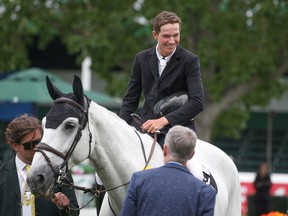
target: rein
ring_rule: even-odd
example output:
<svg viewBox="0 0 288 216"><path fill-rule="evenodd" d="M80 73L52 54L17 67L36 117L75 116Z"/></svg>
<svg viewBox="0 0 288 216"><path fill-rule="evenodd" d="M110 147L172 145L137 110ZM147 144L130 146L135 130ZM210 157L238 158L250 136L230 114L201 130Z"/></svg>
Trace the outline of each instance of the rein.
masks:
<svg viewBox="0 0 288 216"><path fill-rule="evenodd" d="M152 158L155 148L157 141L157 133L154 133L153 137L153 141L150 151L149 156L147 161L147 159L145 151L143 142L136 129L135 132L140 140L141 145L144 158L145 164L144 168L142 169L145 170L147 168Z"/></svg>
<svg viewBox="0 0 288 216"><path fill-rule="evenodd" d="M151 159L154 152L155 147L157 142L157 135L161 133L160 131L156 131L153 135L153 142L148 159L147 161L145 150L143 143L143 142L136 129L135 132L140 140L141 145L144 158L145 162L145 165L143 169L144 170L146 169ZM132 113L131 116L134 121L140 126L145 122L140 116L135 113ZM150 133L149 135L151 135Z"/></svg>
<svg viewBox="0 0 288 216"><path fill-rule="evenodd" d="M84 208L96 197L100 197L101 193L103 193L111 191L121 187L124 186L128 185L130 182L125 183L121 185L107 189L96 189L83 187L75 185L68 179L66 175L62 177L61 178L61 184L78 190L82 190L84 193L84 194L88 193L92 193L93 195L93 197L83 206L79 208L69 208L72 210L80 210ZM110 205L111 210L114 212L114 211Z"/></svg>

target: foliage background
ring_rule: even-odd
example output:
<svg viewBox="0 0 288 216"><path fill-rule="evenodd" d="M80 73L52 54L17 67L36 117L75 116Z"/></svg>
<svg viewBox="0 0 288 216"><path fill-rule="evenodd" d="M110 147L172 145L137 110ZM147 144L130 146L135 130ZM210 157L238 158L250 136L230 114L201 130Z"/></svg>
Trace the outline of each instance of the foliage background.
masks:
<svg viewBox="0 0 288 216"><path fill-rule="evenodd" d="M136 53L155 44L151 34L151 21L161 10L170 10L176 12L182 19L181 46L198 55L201 61L201 68L206 97L205 109L197 119L198 136L207 141L220 134L227 136L239 137L241 132L246 126L246 121L249 117L251 105L266 105L271 97L278 97L288 88L278 80L288 72L288 29L285 25L288 20L288 0L282 0L193 0L189 1L179 0L163 0L159 1L143 0L134 1L128 0L124 1L112 0L108 1L98 0L33 0L29 1L13 0L1 0L0 5L0 68L2 72L26 68L31 64L28 54L32 44L36 42L39 48L45 49L54 38L60 38L70 54L76 54L78 65L87 56L91 57L93 62L92 70L109 83L107 91L112 95L123 97L127 86L132 62Z"/></svg>

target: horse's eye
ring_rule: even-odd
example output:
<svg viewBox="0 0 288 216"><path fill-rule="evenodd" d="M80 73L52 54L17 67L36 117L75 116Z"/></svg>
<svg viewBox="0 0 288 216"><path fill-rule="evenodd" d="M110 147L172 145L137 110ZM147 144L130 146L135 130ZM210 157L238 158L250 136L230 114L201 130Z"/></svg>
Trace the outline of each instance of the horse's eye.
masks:
<svg viewBox="0 0 288 216"><path fill-rule="evenodd" d="M69 122L65 124L65 129L70 130L74 129L76 125L76 124L72 122Z"/></svg>

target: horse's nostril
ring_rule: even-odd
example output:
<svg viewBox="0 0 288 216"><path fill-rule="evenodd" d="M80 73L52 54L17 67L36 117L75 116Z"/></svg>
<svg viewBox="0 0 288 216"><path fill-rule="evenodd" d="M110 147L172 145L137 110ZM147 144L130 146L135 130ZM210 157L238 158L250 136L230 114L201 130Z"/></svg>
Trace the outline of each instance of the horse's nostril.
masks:
<svg viewBox="0 0 288 216"><path fill-rule="evenodd" d="M42 184L45 180L45 179L44 175L38 175L37 174L36 181L38 184Z"/></svg>

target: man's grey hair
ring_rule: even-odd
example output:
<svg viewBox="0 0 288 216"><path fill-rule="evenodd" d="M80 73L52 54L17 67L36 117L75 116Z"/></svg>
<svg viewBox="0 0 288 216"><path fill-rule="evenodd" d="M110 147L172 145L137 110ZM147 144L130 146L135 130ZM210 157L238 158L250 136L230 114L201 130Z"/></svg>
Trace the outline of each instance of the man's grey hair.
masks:
<svg viewBox="0 0 288 216"><path fill-rule="evenodd" d="M194 151L196 145L197 137L196 133L191 129L183 126L178 125L173 127L172 127L168 132L165 138L165 146L166 144L168 150L168 154L172 157L173 160L182 163L186 163L188 159L189 160L191 156Z"/></svg>

